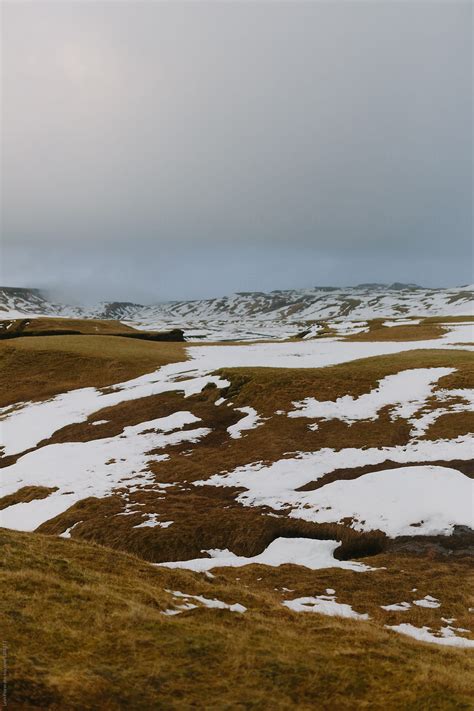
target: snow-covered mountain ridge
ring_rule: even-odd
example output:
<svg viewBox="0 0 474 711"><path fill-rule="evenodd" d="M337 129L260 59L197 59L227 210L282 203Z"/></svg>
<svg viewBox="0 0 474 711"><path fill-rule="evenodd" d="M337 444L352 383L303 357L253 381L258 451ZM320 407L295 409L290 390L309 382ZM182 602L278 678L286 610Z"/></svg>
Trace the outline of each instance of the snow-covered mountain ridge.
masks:
<svg viewBox="0 0 474 711"><path fill-rule="evenodd" d="M0 315L6 318L39 315L104 318L178 325L190 321L195 326L201 322L212 320L227 322L243 319L260 322L277 322L292 324L324 319L364 319L380 317L459 315L472 315L474 308L474 285L440 289L432 289L396 283L391 285L375 284L364 284L353 287L317 287L306 289L278 290L267 293L261 292L241 292L219 298L188 301L177 301L147 305L124 302L104 302L92 307L52 303L39 289L0 287Z"/></svg>

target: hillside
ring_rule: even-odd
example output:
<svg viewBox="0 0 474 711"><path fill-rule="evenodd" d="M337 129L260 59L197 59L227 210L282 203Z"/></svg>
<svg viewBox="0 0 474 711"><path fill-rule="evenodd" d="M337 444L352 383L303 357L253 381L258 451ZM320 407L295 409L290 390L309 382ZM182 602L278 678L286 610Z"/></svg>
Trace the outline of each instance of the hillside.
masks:
<svg viewBox="0 0 474 711"><path fill-rule="evenodd" d="M474 687L474 658L461 649L423 645L383 626L397 622L400 614L379 607L399 599L423 598L428 591L442 599L446 614L458 614L467 601L455 582L470 571L466 562L421 564L408 556L390 560L380 555L367 561L379 568L371 573L335 570L311 571L288 564L277 569L256 564L237 571L223 567L207 575L154 567L136 558L82 542L0 530L3 634L7 642L8 673L7 700L8 708L41 708L89 711L100 709L270 708L275 709L398 709L402 708L469 709ZM414 606L406 621L444 625L436 608ZM288 602L314 594L329 614L301 613ZM384 571L384 565L395 565L402 573ZM416 593L410 592L423 575L424 583Z"/></svg>
<svg viewBox="0 0 474 711"><path fill-rule="evenodd" d="M474 689L472 599L474 376L472 319L453 315L396 319L374 318L365 322L328 320L314 325L304 337L235 343L160 342L129 338L130 328L110 321L46 316L25 319L37 335L0 340L1 452L0 538L5 562L2 572L5 633L10 656L7 689L11 708L202 708L203 697L210 708L467 709Z"/></svg>
<svg viewBox="0 0 474 711"><path fill-rule="evenodd" d="M411 316L473 315L474 293L472 286L444 289L425 289L412 284L363 284L359 286L345 288L327 287L281 291L240 293L220 298L195 301L178 301L146 306L124 302L110 302L91 307L70 306L52 303L37 290L0 287L0 314L4 312L4 318L19 318L24 315L42 315L126 320L144 324L164 323L178 326L194 324L194 328L214 322L222 324L237 322L242 319L258 328L271 328L272 324L287 325L330 319L340 319L363 320L375 318L398 318Z"/></svg>

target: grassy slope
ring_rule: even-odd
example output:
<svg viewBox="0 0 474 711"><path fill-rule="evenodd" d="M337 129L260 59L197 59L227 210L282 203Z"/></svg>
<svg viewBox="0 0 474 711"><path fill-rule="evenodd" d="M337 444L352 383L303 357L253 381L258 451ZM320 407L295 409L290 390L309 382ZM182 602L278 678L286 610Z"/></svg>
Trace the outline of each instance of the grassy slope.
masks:
<svg viewBox="0 0 474 711"><path fill-rule="evenodd" d="M382 625L403 622L440 627L440 615L457 617L456 625L472 628L466 611L469 606L468 564L462 560L377 555L366 562L388 568L369 575L337 570L311 571L293 566L221 570L213 581L189 573L158 570L135 558L83 542L0 530L3 564L2 604L5 614L4 636L9 647L8 691L10 708L97 709L215 708L392 709L469 709L474 688L473 665L467 652L424 645L384 630ZM382 415L377 422L324 425L316 432L308 432L307 422L274 415L277 409L289 409L291 402L309 396L326 399L369 391L385 375L410 367L455 366L459 371L439 382L441 387L473 387L474 375L472 354L460 351L415 351L317 370L235 369L225 373L233 381L228 395L236 406L251 405L270 420L240 440L229 440L225 428L235 420L233 409L213 405L220 392L210 389L183 402L181 395L171 393L117 406L90 419L110 419L105 426L78 425L56 434L54 442L118 434L124 426L186 408L199 416L214 432L196 447L175 448L169 461L156 466L157 481L178 481L162 502L151 492L139 492L131 497L176 523L169 528L132 529L138 521L135 516L113 516L124 506L119 497L85 500L43 528L54 534L83 519L72 535L108 543L156 560L197 556L202 548L227 547L246 555L256 554L285 529L285 522L235 504L233 490L190 486L185 483L257 459L272 461L293 450L404 443L408 436L407 426ZM2 405L24 399L43 398L75 387L109 385L187 357L182 343L153 343L103 336L18 339L0 344ZM326 587L335 587L339 599L372 616L374 624L289 612L281 606L281 599L322 593ZM168 619L159 612L171 604L165 587L241 603L250 609L244 616L204 608ZM407 599L414 587L443 601L440 610L413 609L410 613L381 613L379 605ZM451 437L472 427L472 419L465 413L446 416L435 435ZM343 536L295 521L293 535ZM25 501L48 494L30 487L20 495ZM295 591L282 598L282 585Z"/></svg>
<svg viewBox="0 0 474 711"><path fill-rule="evenodd" d="M262 515L263 511L254 508L246 509L235 503L236 492L231 489L210 487L190 487L185 482L193 481L261 459L270 462L298 451L313 451L320 447L404 445L409 439L409 426L403 421L392 422L385 412L375 421L348 424L335 421L322 423L316 432L309 431L306 418L291 419L274 413L279 408L290 409L292 401L311 395L321 399L334 399L346 393L358 395L375 387L378 379L404 368L453 365L458 371L440 381L440 387L472 387L474 383L474 365L471 353L460 351L414 351L394 356L368 359L323 369L233 369L224 372L232 382L228 395L235 406L252 405L267 419L262 426L248 432L241 440L229 439L226 428L241 416L231 408L213 405L220 392L213 388L185 400L177 393L168 393L121 404L95 413L88 422L63 428L47 442L80 441L120 434L124 426L168 415L178 410L190 410L213 432L196 446L184 445L167 449L170 460L154 467L158 481L176 483L164 499L152 489L133 494L131 498L145 505L145 511L158 513L177 524L167 529L134 529L141 516L115 516L124 507L120 496L85 500L42 527L45 532L58 533L80 520L84 522L74 530L74 535L120 547L153 560L193 557L203 548L226 547L246 555L256 554L281 531L284 522ZM468 413L447 415L437 427L435 435L449 437L472 430L473 417ZM161 353L171 347L167 344L139 344ZM306 534L322 534L321 527L310 526ZM337 472L337 477L350 478L352 472ZM91 426L91 421L108 420L104 425ZM22 500L24 492L18 492L17 501ZM80 343L87 343L94 337L87 337ZM172 344L172 349L182 349L178 344ZM292 521L291 530L296 531L297 525ZM94 357L91 363L99 367Z"/></svg>
<svg viewBox="0 0 474 711"><path fill-rule="evenodd" d="M101 334L114 334L122 332L127 333L138 333L137 330L116 320L94 319L81 319L54 317L43 317L45 318L20 319L16 319L12 321L0 321L0 325L4 325L12 324L8 329L9 332L23 332L21 333L48 331L75 330L83 334L88 334L92 335Z"/></svg>
<svg viewBox="0 0 474 711"><path fill-rule="evenodd" d="M368 341L396 341L403 342L410 341L435 339L440 337L447 331L442 326L431 322L427 323L423 322L418 325L411 325L383 326L384 319L375 319L369 322L369 331L353 335L347 337L346 340L359 342Z"/></svg>
<svg viewBox="0 0 474 711"><path fill-rule="evenodd" d="M223 372L232 382L228 394L235 406L252 405L266 419L263 425L247 432L241 439L231 439L225 429L240 416L231 408L213 405L222 392L212 388L185 400L177 393L169 393L122 404L94 413L89 422L67 427L55 434L48 442L77 441L120 434L125 425L166 416L177 410L189 410L202 420L202 424L213 432L196 445L185 444L165 450L170 459L151 466L157 481L173 484L165 493L149 487L130 495L130 501L142 504L136 515L116 516L123 510L124 502L120 496L84 500L42 526L41 531L48 533L59 533L81 520L72 535L127 550L153 561L184 559L199 556L202 549L227 548L240 555L256 555L278 535L305 535L343 540L350 556L368 552L381 543L375 534L358 535L353 530L333 525L320 526L284 517L266 517L264 508L244 507L234 500L238 492L231 488L203 486L190 487L189 483L260 460L272 462L300 451L314 451L322 447L348 447L405 445L409 440L409 425L404 421L392 421L385 412L375 421L348 424L336 421L321 423L317 432L309 431L306 418L291 419L274 413L280 408L290 410L292 401L308 396L332 400L347 393L358 395L375 387L378 379L406 368L450 365L457 368L456 372L440 380L440 387L457 388L474 386L474 361L470 353L463 351L412 351L395 356L374 358L322 369L230 369ZM436 430L435 435L451 438L473 429L473 415L468 413L446 415ZM134 528L141 520L142 511L152 512L176 523L168 528ZM355 473L349 469L333 473L332 478L351 478ZM107 419L104 425L91 426L91 421Z"/></svg>
<svg viewBox="0 0 474 711"><path fill-rule="evenodd" d="M20 338L0 342L0 406L23 401L44 399L72 389L91 386L102 387L133 378L153 370L168 363L186 359L184 343L152 342L109 336L82 336L66 335L62 336L40 336L33 338Z"/></svg>
<svg viewBox="0 0 474 711"><path fill-rule="evenodd" d="M377 618L378 604L406 595L416 579L418 569L409 558L398 560L397 572L383 571L360 574L337 570L310 571L289 565L276 569L251 566L241 570L219 570L213 580L197 574L153 568L138 559L96 546L34 534L22 534L0 530L3 563L2 586L3 636L8 646L7 694L10 708L89 709L182 709L195 708L328 709L470 709L474 685L473 656L463 651L420 644L384 629ZM280 601L303 594L321 594L326 586L335 587L342 602L350 602L349 591L359 596L353 607L376 618L372 623L289 612ZM243 615L219 610L198 609L170 618L159 613L172 602L165 588L246 605L248 612ZM451 567L432 561L426 569L432 583L425 590L439 596L441 583L446 594L460 598L456 583L469 570L459 562ZM437 611L416 609L420 625L431 616ZM378 579L388 579L382 596L377 598ZM402 620L387 614L381 621L393 624ZM284 585L296 590L289 594L273 588Z"/></svg>

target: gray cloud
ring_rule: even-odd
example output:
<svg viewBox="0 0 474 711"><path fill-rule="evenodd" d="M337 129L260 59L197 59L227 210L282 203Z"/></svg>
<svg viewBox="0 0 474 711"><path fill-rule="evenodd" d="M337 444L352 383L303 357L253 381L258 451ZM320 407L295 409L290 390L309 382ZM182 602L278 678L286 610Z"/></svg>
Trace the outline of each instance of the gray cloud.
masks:
<svg viewBox="0 0 474 711"><path fill-rule="evenodd" d="M472 248L472 7L470 2L435 3L283 2L195 3L41 2L3 3L3 90L2 169L4 282L64 287L100 297L153 299L203 296L246 288L258 289L390 279L446 284L470 281Z"/></svg>

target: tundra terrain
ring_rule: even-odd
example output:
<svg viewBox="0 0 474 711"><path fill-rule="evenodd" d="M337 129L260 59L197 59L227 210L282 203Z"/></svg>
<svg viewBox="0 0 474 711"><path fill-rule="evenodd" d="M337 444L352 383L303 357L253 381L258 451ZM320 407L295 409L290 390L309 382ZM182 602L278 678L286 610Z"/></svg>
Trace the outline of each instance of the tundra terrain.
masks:
<svg viewBox="0 0 474 711"><path fill-rule="evenodd" d="M309 303L286 298L285 315L276 315L276 296L267 319L268 294L253 299L254 317L226 306L220 317L175 307L172 318L145 317L132 308L117 321L104 312L52 313L48 301L32 290L7 290L0 329L1 494L2 608L6 678L3 701L11 708L92 709L291 709L471 709L474 692L474 610L472 564L474 551L473 466L474 395L473 318L467 291L418 296L414 287L384 289L368 285L357 290L359 303L342 315L340 294L328 291L320 298L337 300L337 315L308 313ZM289 300L299 315L291 317Z"/></svg>

